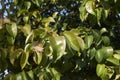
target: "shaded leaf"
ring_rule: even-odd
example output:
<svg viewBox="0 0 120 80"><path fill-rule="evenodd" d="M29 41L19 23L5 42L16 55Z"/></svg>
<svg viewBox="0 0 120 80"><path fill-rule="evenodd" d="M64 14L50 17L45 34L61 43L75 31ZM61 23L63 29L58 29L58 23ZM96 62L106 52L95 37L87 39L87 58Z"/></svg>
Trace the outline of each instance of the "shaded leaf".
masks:
<svg viewBox="0 0 120 80"><path fill-rule="evenodd" d="M20 64L22 70L26 65L28 61L29 53L27 51L26 53L22 53L21 59L20 60Z"/></svg>
<svg viewBox="0 0 120 80"><path fill-rule="evenodd" d="M36 64L40 64L40 63L42 60L42 53L37 51L35 51L34 54L33 59Z"/></svg>
<svg viewBox="0 0 120 80"><path fill-rule="evenodd" d="M97 50L97 52L95 56L96 61L99 63L103 60L104 55L101 49L99 50Z"/></svg>

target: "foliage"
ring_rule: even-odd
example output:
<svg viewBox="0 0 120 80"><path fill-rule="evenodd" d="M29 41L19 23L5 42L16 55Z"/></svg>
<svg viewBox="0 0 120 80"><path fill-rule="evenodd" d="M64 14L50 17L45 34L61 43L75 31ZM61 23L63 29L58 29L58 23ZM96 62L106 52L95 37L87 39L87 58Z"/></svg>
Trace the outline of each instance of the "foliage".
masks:
<svg viewBox="0 0 120 80"><path fill-rule="evenodd" d="M0 79L7 80L81 80L85 79L90 80L100 80L98 79L107 80L116 80L120 79L120 43L119 45L120 39L120 27L119 29L120 21L120 14L119 16L120 10L120 0L13 0L15 1L9 0L2 0L1 3L2 7L1 11L6 14L5 19L1 19L0 27ZM7 70L8 74L5 74Z"/></svg>

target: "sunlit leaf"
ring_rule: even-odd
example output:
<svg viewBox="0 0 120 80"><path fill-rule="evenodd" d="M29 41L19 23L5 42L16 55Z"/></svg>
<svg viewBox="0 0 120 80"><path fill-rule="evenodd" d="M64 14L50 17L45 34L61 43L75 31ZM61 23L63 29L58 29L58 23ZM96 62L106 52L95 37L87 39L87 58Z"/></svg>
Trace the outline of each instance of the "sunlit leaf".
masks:
<svg viewBox="0 0 120 80"><path fill-rule="evenodd" d="M54 59L57 59L55 60L59 59L64 55L66 46L66 42L64 36L54 36L56 37L51 37L50 40L51 45L53 49L53 55Z"/></svg>
<svg viewBox="0 0 120 80"><path fill-rule="evenodd" d="M29 35L31 32L31 26L29 24L25 24L27 25L23 26L21 30L22 30L25 36Z"/></svg>
<svg viewBox="0 0 120 80"><path fill-rule="evenodd" d="M93 40L93 36L91 35L85 37L85 42L86 48L90 48L91 44L92 46Z"/></svg>
<svg viewBox="0 0 120 80"><path fill-rule="evenodd" d="M72 47L74 50L79 51L80 50L80 46L78 45L79 43L76 36L71 32L67 31L65 31L64 34L65 37L68 45L69 43L71 48Z"/></svg>
<svg viewBox="0 0 120 80"><path fill-rule="evenodd" d="M102 47L102 51L104 55L104 58L112 57L113 55L113 48L110 46L106 47Z"/></svg>
<svg viewBox="0 0 120 80"><path fill-rule="evenodd" d="M15 38L17 34L17 27L16 23L12 23L11 25L6 25L6 28L9 34Z"/></svg>
<svg viewBox="0 0 120 80"><path fill-rule="evenodd" d="M107 59L106 60L116 65L120 65L120 63L118 59L112 57Z"/></svg>
<svg viewBox="0 0 120 80"><path fill-rule="evenodd" d="M101 76L103 73L105 69L105 64L97 64L96 72L98 76Z"/></svg>
<svg viewBox="0 0 120 80"><path fill-rule="evenodd" d="M93 3L94 3L93 0L88 0L86 4L85 3L85 7L88 13L95 15L95 9Z"/></svg>

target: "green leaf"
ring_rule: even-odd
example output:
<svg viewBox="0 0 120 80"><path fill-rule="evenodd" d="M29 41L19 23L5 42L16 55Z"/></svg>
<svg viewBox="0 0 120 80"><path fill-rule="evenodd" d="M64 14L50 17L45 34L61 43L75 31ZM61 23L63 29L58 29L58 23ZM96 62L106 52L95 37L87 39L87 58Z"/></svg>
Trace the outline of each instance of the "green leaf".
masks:
<svg viewBox="0 0 120 80"><path fill-rule="evenodd" d="M100 22L102 14L103 9L102 8L98 8L97 7L96 12L97 21L100 27Z"/></svg>
<svg viewBox="0 0 120 80"><path fill-rule="evenodd" d="M20 60L20 64L22 70L26 65L28 61L29 55L29 53L27 51L26 53L22 53L21 59Z"/></svg>
<svg viewBox="0 0 120 80"><path fill-rule="evenodd" d="M109 31L105 28L102 28L100 31L100 33L101 35Z"/></svg>
<svg viewBox="0 0 120 80"><path fill-rule="evenodd" d="M91 35L87 36L85 36L85 42L87 50L89 47L90 49L91 44L92 46L93 40L93 36Z"/></svg>
<svg viewBox="0 0 120 80"><path fill-rule="evenodd" d="M27 10L28 9L31 7L31 2L27 1L25 1L24 4Z"/></svg>
<svg viewBox="0 0 120 80"><path fill-rule="evenodd" d="M33 59L36 64L40 64L40 63L42 60L42 53L37 51L35 51L34 54Z"/></svg>
<svg viewBox="0 0 120 80"><path fill-rule="evenodd" d="M118 59L112 57L107 59L106 60L116 65L120 65L120 63Z"/></svg>
<svg viewBox="0 0 120 80"><path fill-rule="evenodd" d="M48 26L50 22L55 22L55 21L53 17L49 17L47 18L43 18L42 21L43 24L46 28Z"/></svg>
<svg viewBox="0 0 120 80"><path fill-rule="evenodd" d="M22 77L22 80L28 80L26 75L25 71L23 71L20 73Z"/></svg>
<svg viewBox="0 0 120 80"><path fill-rule="evenodd" d="M84 6L80 6L79 10L80 12L80 18L82 22L86 20L88 16L88 14Z"/></svg>
<svg viewBox="0 0 120 80"><path fill-rule="evenodd" d="M106 47L102 47L102 51L104 55L104 57L105 59L113 56L113 48L110 46Z"/></svg>
<svg viewBox="0 0 120 80"><path fill-rule="evenodd" d="M105 69L105 64L97 64L96 70L97 76L99 76L100 77L103 73Z"/></svg>
<svg viewBox="0 0 120 80"><path fill-rule="evenodd" d="M120 54L114 54L114 56L113 54L114 58L118 59L119 61L120 59Z"/></svg>
<svg viewBox="0 0 120 80"><path fill-rule="evenodd" d="M73 47L71 48L77 51L81 50L80 49L79 43L76 36L71 32L67 31L66 32L65 30L64 35L66 39L68 45L69 43L70 47Z"/></svg>
<svg viewBox="0 0 120 80"><path fill-rule="evenodd" d="M28 24L26 24L26 25L21 28L21 29L26 37L28 35L31 33L31 26Z"/></svg>
<svg viewBox="0 0 120 80"><path fill-rule="evenodd" d="M50 70L53 80L60 80L60 73L56 70L53 68L50 69Z"/></svg>
<svg viewBox="0 0 120 80"><path fill-rule="evenodd" d="M17 27L16 23L12 23L11 25L6 25L6 28L9 34L15 38L17 34Z"/></svg>
<svg viewBox="0 0 120 80"><path fill-rule="evenodd" d="M53 49L53 55L54 59L58 60L59 59L65 54L66 44L66 42L64 36L57 36L53 37L50 37L50 42Z"/></svg>
<svg viewBox="0 0 120 80"><path fill-rule="evenodd" d="M17 5L18 4L18 0L14 0L15 5Z"/></svg>
<svg viewBox="0 0 120 80"><path fill-rule="evenodd" d="M27 76L28 76L30 80L34 80L34 74L32 70L31 70L27 72Z"/></svg>
<svg viewBox="0 0 120 80"><path fill-rule="evenodd" d="M95 56L96 61L99 63L103 60L104 55L102 50L100 49L98 50L97 51L97 52Z"/></svg>
<svg viewBox="0 0 120 80"><path fill-rule="evenodd" d="M85 7L88 13L95 15L96 15L95 10L95 8L93 4L94 3L93 0L88 0L85 5Z"/></svg>
<svg viewBox="0 0 120 80"><path fill-rule="evenodd" d="M29 33L25 41L26 44L33 41L34 37L33 30L31 33L30 31L30 35Z"/></svg>
<svg viewBox="0 0 120 80"><path fill-rule="evenodd" d="M95 56L96 54L96 49L95 48L91 48L93 49L90 49L89 53L91 61Z"/></svg>
<svg viewBox="0 0 120 80"><path fill-rule="evenodd" d="M108 36L102 36L102 40L105 46L106 44L106 46L110 45L110 40Z"/></svg>
<svg viewBox="0 0 120 80"><path fill-rule="evenodd" d="M9 44L13 45L15 41L14 37L7 35L6 38L7 36L7 40Z"/></svg>
<svg viewBox="0 0 120 80"><path fill-rule="evenodd" d="M85 45L84 41L81 37L77 37L78 42L80 47L82 51L85 49Z"/></svg>

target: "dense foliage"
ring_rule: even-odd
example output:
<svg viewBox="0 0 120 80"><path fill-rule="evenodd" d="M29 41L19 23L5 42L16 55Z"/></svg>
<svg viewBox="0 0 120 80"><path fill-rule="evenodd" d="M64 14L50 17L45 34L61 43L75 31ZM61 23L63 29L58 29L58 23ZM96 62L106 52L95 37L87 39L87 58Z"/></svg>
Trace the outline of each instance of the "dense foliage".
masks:
<svg viewBox="0 0 120 80"><path fill-rule="evenodd" d="M90 80L120 80L120 4L120 0L13 0L1 0L1 4L2 8L0 10L0 15L2 16L0 20L0 79L5 80L85 80L83 79Z"/></svg>

